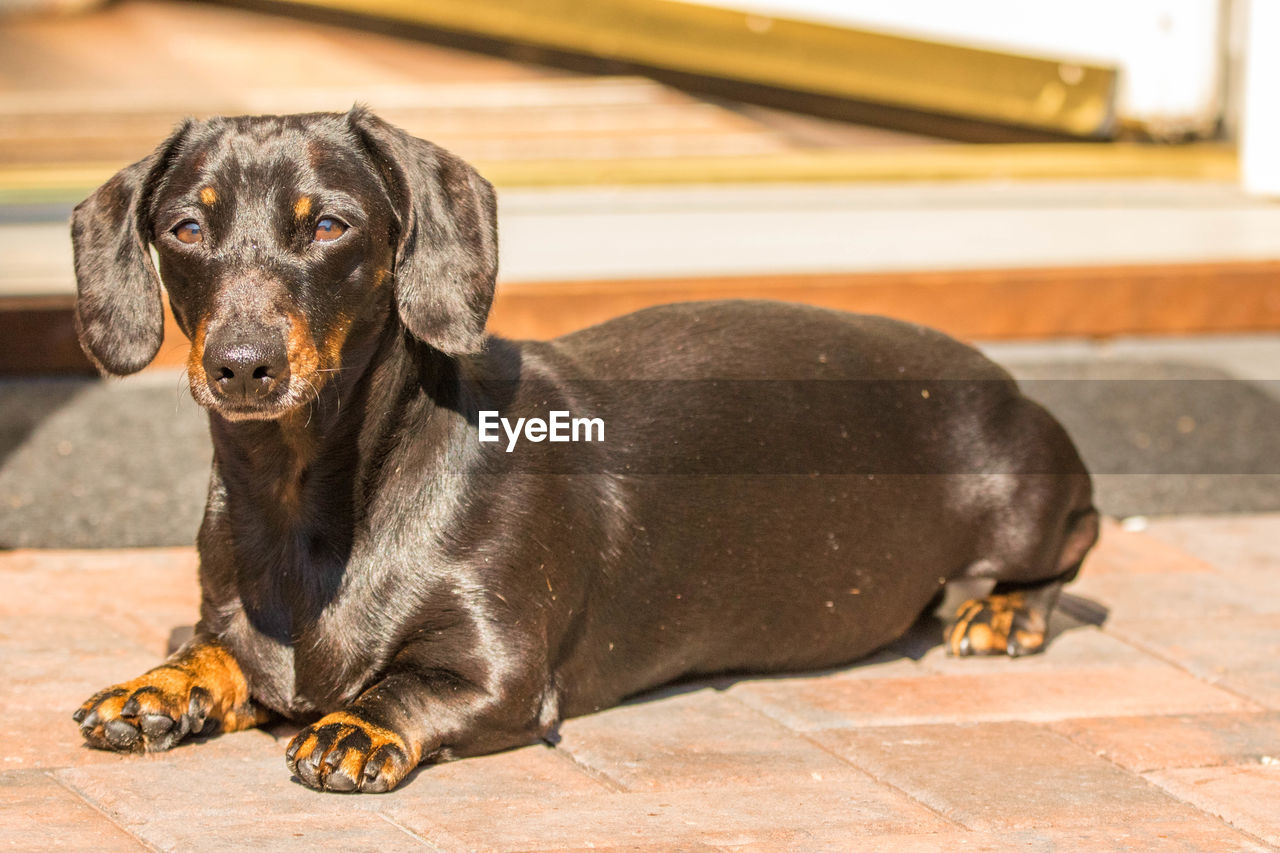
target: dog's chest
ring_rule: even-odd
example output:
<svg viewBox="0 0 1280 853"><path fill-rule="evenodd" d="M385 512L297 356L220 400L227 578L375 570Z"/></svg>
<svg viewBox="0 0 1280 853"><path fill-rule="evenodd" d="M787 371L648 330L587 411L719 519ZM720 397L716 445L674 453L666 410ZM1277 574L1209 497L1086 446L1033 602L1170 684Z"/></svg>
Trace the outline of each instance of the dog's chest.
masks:
<svg viewBox="0 0 1280 853"><path fill-rule="evenodd" d="M391 645L387 626L378 616L376 604L393 593L370 590L369 565L362 559L318 555L314 549L300 549L253 571L241 572L237 597L226 606L222 637L244 668L256 699L286 715L333 711L351 701L386 663Z"/></svg>

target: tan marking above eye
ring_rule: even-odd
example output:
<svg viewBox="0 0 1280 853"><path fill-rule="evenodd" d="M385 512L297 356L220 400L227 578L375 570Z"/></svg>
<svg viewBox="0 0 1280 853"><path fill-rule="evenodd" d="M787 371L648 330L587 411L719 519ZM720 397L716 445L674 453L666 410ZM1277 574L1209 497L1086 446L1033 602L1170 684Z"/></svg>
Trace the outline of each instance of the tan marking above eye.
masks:
<svg viewBox="0 0 1280 853"><path fill-rule="evenodd" d="M330 217L326 217L321 219L317 222L313 238L316 242L326 242L336 240L345 233L347 226L341 222Z"/></svg>
<svg viewBox="0 0 1280 853"><path fill-rule="evenodd" d="M310 214L312 202L310 196L301 196L295 204L294 209L295 218L300 219L304 219Z"/></svg>
<svg viewBox="0 0 1280 853"><path fill-rule="evenodd" d="M199 195L201 202L207 205L212 205L216 203L218 199L217 191L211 186L207 186L202 188Z"/></svg>

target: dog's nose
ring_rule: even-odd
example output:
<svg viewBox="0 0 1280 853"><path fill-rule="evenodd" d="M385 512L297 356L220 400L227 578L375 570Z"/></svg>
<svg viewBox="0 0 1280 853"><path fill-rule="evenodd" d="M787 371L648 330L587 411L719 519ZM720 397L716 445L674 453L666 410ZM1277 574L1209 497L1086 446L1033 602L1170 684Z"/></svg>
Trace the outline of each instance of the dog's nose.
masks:
<svg viewBox="0 0 1280 853"><path fill-rule="evenodd" d="M266 396L289 376L289 364L283 341L257 337L251 338L235 338L207 343L202 360L210 387L218 396L231 400L250 400Z"/></svg>

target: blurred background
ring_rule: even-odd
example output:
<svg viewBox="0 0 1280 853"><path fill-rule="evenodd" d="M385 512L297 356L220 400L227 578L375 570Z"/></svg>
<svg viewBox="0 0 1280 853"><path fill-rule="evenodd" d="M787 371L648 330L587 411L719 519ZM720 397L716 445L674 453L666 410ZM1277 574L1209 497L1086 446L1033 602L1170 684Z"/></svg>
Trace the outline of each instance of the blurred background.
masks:
<svg viewBox="0 0 1280 853"><path fill-rule="evenodd" d="M188 345L170 324L157 365L126 381L98 381L76 344L70 316L75 293L66 223L72 206L121 167L146 155L183 116L348 109L355 102L473 162L500 190L501 276L490 329L511 337L549 337L654 303L725 296L785 299L898 317L934 326L985 348L1065 421L1098 476L1100 507L1117 517L1280 510L1280 205L1280 57L1280 5L1267 0L1081 0L1065 5L1012 0L716 0L689 4L662 0L0 0L0 516L0 548L190 544L203 506L209 459L207 428L179 373Z"/></svg>

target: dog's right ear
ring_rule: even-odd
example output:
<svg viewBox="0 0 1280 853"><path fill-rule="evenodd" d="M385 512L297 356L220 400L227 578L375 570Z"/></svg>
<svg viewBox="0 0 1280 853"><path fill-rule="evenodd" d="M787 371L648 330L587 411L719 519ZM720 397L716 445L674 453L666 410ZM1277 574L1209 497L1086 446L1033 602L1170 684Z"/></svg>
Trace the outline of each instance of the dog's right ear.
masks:
<svg viewBox="0 0 1280 853"><path fill-rule="evenodd" d="M154 358L163 340L163 307L159 277L149 251L152 227L148 207L157 183L164 174L175 151L192 124L187 121L146 158L122 170L74 209L71 227L78 295L74 319L82 348L100 370L115 375L127 375L142 369Z"/></svg>

